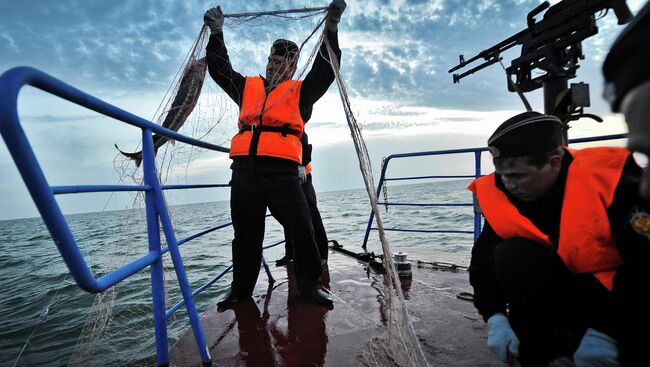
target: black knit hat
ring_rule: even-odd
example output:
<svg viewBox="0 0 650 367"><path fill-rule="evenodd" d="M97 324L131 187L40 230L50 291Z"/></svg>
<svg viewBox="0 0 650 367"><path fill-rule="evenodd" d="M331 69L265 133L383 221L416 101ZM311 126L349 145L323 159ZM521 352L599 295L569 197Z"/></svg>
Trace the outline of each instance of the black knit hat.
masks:
<svg viewBox="0 0 650 367"><path fill-rule="evenodd" d="M507 120L500 125L488 140L488 147L494 158L505 158L527 156L550 151L563 145L563 124L557 117L549 115L544 115L537 112L529 111L517 115Z"/></svg>
<svg viewBox="0 0 650 367"><path fill-rule="evenodd" d="M606 83L604 96L610 104L613 112L618 112L623 98L631 90L642 83L650 79L650 2L648 2L629 23L616 40L607 56L603 66L603 71Z"/></svg>
<svg viewBox="0 0 650 367"><path fill-rule="evenodd" d="M298 46L293 42L289 40L283 39L277 39L273 44L271 48L270 54L273 55L284 56L288 56L288 58L294 58L297 54L299 50Z"/></svg>

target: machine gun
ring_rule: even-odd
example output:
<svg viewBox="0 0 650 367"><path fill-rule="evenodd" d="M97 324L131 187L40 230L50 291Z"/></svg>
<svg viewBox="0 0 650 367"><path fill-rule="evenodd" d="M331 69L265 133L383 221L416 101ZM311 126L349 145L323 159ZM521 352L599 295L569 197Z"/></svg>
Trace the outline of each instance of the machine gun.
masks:
<svg viewBox="0 0 650 367"><path fill-rule="evenodd" d="M483 63L459 74L453 73L453 82L457 83L463 78L502 60L501 53L517 45L521 45L521 55L511 61L511 65L506 70L509 91L519 93L526 104L523 94L544 87L544 113L558 116L568 129L567 122L582 117L588 117L603 121L597 116L583 113L585 107L589 107L589 96L588 83L573 84L568 89L566 81L576 77L576 71L579 67L578 60L584 59L581 42L599 32L596 23L596 15L604 12L603 17L611 8L617 16L619 25L629 22L632 16L625 0L563 0L551 7L547 0L528 13L527 18L527 28L465 61L463 54L459 56L459 64L449 70L450 74L483 58ZM540 21L534 18L546 10ZM541 74L536 77L532 76L534 69Z"/></svg>

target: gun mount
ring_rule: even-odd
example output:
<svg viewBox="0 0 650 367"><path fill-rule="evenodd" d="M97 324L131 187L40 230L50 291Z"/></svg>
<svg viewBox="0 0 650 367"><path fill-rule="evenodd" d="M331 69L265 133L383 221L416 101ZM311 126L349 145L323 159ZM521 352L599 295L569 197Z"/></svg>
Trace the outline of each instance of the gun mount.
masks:
<svg viewBox="0 0 650 367"><path fill-rule="evenodd" d="M515 46L522 45L520 56L512 60L510 66L506 68L508 91L522 93L544 87L544 113L558 116L568 129L568 122L583 117L587 117L602 121L598 116L584 113L584 107L589 107L589 97L588 84L582 83L566 86L569 79L575 78L579 60L584 58L581 42L598 33L597 21L596 15L604 12L603 17L611 8L616 15L619 24L626 24L633 16L624 0L563 0L552 6L547 0L528 13L527 18L527 28L465 61L464 55L459 55L459 64L449 70L453 75L453 83L458 83L461 79L502 60L501 53ZM479 60L484 60L481 64L461 73L454 73ZM546 10L542 18L537 22L536 17ZM533 70L540 75L533 77Z"/></svg>

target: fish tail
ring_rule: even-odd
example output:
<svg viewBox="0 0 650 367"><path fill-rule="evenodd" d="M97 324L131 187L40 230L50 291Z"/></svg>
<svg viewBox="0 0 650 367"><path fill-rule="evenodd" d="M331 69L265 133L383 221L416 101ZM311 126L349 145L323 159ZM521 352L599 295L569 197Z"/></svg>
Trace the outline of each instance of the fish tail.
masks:
<svg viewBox="0 0 650 367"><path fill-rule="evenodd" d="M120 150L116 143L114 145L119 152L126 157L130 159L135 161L137 169L141 165L142 159L142 151L136 152L131 153Z"/></svg>

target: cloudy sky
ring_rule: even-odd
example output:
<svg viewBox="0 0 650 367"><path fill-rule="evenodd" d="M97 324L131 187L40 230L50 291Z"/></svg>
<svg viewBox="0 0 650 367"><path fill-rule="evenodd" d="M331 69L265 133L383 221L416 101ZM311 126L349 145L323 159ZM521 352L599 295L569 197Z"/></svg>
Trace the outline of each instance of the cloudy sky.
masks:
<svg viewBox="0 0 650 367"><path fill-rule="evenodd" d="M523 109L516 95L507 91L504 71L496 64L454 85L448 70L458 62L459 53L467 58L526 27L526 13L539 4L540 0L349 0L340 25L339 38L343 54L341 70L355 114L362 128L377 174L381 158L396 152L448 149L482 146L495 127L507 117ZM0 5L0 73L17 66L32 66L121 108L151 120L199 33L204 11L218 4L207 1L15 1L1 0ZM114 142L128 150L137 148L139 131L26 86L19 96L19 117L51 185L118 183L119 176L114 167ZM317 192L363 187L354 150L337 91L334 85L316 106L307 130L314 147L314 180ZM283 37L306 37L318 17L303 21L265 20L240 24L228 17L225 32L234 67L245 73L263 72L263 60L273 39ZM591 85L591 112L606 118L606 123L574 122L571 136L625 132L619 116L611 116L600 96L602 89L601 65L608 48L620 30L612 13L597 21L601 33L583 43L584 59L573 82L584 81ZM0 220L38 216L4 143L0 145ZM195 157L191 165L174 172L184 177L179 182L228 182L228 158L222 154L204 153ZM64 213L119 209L131 205L127 195L59 197ZM224 13L235 13L326 6L326 1L221 1ZM471 159L453 164L436 160L396 166L391 173L424 174L446 174L442 168L465 174L472 172ZM177 203L226 199L227 192L176 194ZM235 120L226 113L212 141L226 145ZM541 90L528 94L534 109L542 110ZM519 53L519 47L503 55L505 65ZM216 101L213 109L233 109L226 101ZM627 0L634 14L644 1ZM205 88L215 84L208 79Z"/></svg>

